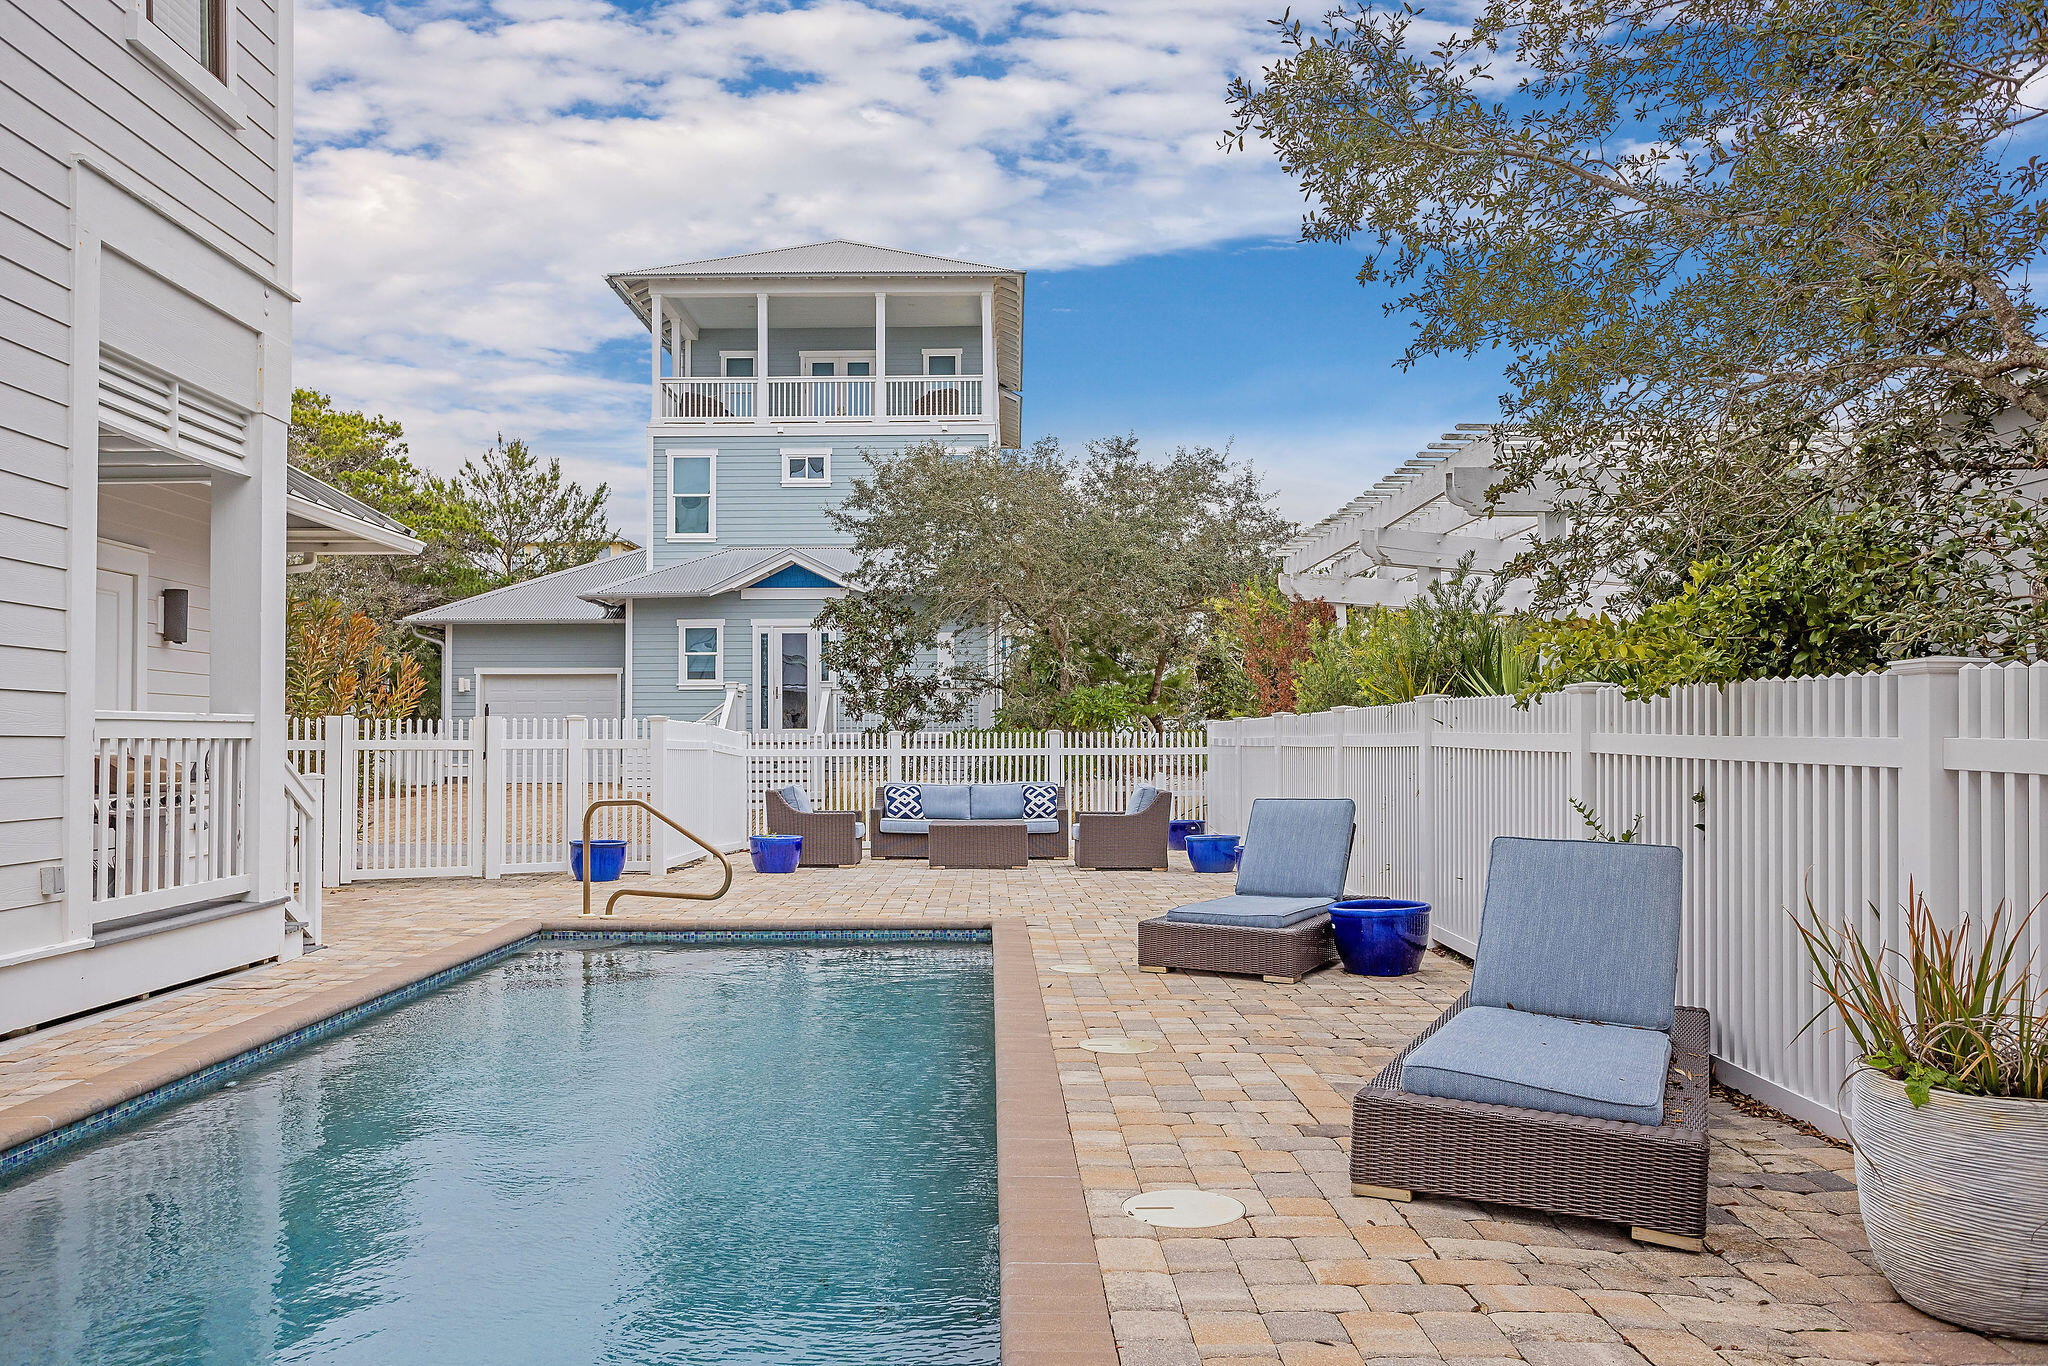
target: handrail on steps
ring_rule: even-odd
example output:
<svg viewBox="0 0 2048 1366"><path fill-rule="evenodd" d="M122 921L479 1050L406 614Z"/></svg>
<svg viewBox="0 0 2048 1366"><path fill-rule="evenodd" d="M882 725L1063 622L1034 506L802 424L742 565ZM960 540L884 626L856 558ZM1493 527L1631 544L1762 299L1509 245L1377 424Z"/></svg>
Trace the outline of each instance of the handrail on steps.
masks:
<svg viewBox="0 0 2048 1366"><path fill-rule="evenodd" d="M591 916L592 828L592 818L598 810L608 808L638 808L645 811L700 847L717 859L724 869L724 883L714 892L665 891L631 888L622 888L612 893L604 905L603 915L611 915L616 902L623 897L629 896L708 901L721 899L731 887L733 879L732 865L725 854L644 800L637 798L614 798L592 802L586 809L583 821L583 858L582 863L583 915Z"/></svg>

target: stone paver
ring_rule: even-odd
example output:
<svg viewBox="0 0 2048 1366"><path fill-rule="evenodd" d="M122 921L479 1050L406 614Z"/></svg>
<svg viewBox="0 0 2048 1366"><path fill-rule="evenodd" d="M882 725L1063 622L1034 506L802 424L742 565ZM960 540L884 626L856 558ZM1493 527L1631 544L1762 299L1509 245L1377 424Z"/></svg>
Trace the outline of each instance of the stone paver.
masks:
<svg viewBox="0 0 2048 1366"><path fill-rule="evenodd" d="M1713 1102L1713 1214L1705 1254L1646 1248L1601 1225L1426 1197L1407 1205L1352 1197L1346 1176L1350 1095L1466 986L1459 960L1433 954L1417 977L1383 981L1324 971L1291 988L1242 978L1137 972L1133 925L1144 914L1223 891L1228 880L1190 873L1088 873L1060 863L1016 871L932 871L908 861L771 878L741 872L728 899L712 907L624 904L752 924L838 919L929 924L991 916L1022 916L1029 930L1117 1340L1125 1366L1195 1363L1556 1363L1560 1366L1822 1366L1833 1363L2048 1363L2048 1345L1988 1340L1934 1322L1903 1305L1873 1268L1857 1217L1850 1153L1789 1126ZM562 877L362 883L328 894L329 947L290 964L265 966L0 1043L0 1106L14 1104L517 918L574 911L579 889ZM1226 1192L1246 1204L1245 1218L1214 1230L1155 1230L1120 1213L1121 1201L1141 1189L1191 1185ZM1155 1052L1102 1055L1077 1047L1082 1037L1112 1033L1153 1040ZM1052 963L1093 965L1093 975L1050 972Z"/></svg>

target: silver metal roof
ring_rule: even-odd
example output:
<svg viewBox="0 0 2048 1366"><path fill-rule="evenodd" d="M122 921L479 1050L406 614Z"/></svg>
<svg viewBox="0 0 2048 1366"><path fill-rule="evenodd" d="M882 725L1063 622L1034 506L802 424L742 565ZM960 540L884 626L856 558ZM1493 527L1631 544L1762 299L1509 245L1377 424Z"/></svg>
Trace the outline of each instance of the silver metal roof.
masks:
<svg viewBox="0 0 2048 1366"><path fill-rule="evenodd" d="M644 557L636 552L603 558L410 615L403 620L414 625L593 623L609 619L603 604L586 600L581 594L632 576L644 568Z"/></svg>
<svg viewBox="0 0 2048 1366"><path fill-rule="evenodd" d="M794 561L843 584L858 566L858 556L846 547L790 546L726 547L675 565L586 589L584 596L612 603L630 598L705 597L742 588Z"/></svg>
<svg viewBox="0 0 2048 1366"><path fill-rule="evenodd" d="M287 466L287 494L319 506L408 537L412 534L409 528L330 484L295 466Z"/></svg>
<svg viewBox="0 0 2048 1366"><path fill-rule="evenodd" d="M662 275L699 276L849 275L928 276L1016 274L1014 269L840 239L678 263L616 273L613 277Z"/></svg>

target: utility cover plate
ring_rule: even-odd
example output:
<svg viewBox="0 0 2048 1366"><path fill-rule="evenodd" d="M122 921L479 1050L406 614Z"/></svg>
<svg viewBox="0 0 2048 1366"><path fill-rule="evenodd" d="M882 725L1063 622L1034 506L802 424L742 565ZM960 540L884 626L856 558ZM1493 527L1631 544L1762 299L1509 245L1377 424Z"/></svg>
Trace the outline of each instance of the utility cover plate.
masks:
<svg viewBox="0 0 2048 1366"><path fill-rule="evenodd" d="M1100 1053L1127 1054L1137 1054L1155 1051L1158 1045L1153 1040L1120 1036L1083 1038L1079 1045L1083 1049Z"/></svg>
<svg viewBox="0 0 2048 1366"><path fill-rule="evenodd" d="M1124 1213L1153 1226L1175 1228L1205 1228L1229 1223L1245 1217L1245 1207L1240 1201L1222 1194L1189 1188L1178 1188L1141 1193L1126 1200L1121 1207Z"/></svg>
<svg viewBox="0 0 2048 1366"><path fill-rule="evenodd" d="M1091 965L1083 964L1063 964L1051 964L1049 970L1057 972L1075 975L1094 975L1099 974L1099 969Z"/></svg>

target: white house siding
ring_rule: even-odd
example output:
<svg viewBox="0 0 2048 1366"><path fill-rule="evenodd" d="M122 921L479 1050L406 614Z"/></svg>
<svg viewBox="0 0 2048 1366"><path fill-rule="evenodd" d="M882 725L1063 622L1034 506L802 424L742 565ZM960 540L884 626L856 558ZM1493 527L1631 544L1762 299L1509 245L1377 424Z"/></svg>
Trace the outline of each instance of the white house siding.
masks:
<svg viewBox="0 0 2048 1366"><path fill-rule="evenodd" d="M759 700L754 659L753 620L810 621L824 605L824 599L770 600L742 599L738 592L702 599L636 599L633 610L631 689L633 715L692 720L701 718L723 701L725 683L744 683L750 716L758 716ZM679 620L724 622L722 683L713 687L679 687Z"/></svg>
<svg viewBox="0 0 2048 1366"><path fill-rule="evenodd" d="M97 522L95 387L102 332L118 333L140 302L123 294L123 283L141 274L153 289L205 300L263 346L261 369L247 375L241 391L263 401L248 450L280 467L277 491L251 479L237 507L252 514L258 499L281 502L283 422L289 394L289 168L279 149L290 140L289 24L264 0L233 4L229 78L244 124L233 129L142 57L125 33L132 0L0 0L0 970L88 933L90 786L84 755L92 729L92 610ZM11 977L0 985L0 1028L12 1027L19 1003L43 987ZM70 895L44 896L38 887L41 870L61 866L67 870ZM272 679L268 668L247 670L248 703ZM189 344L169 368L177 374L211 348ZM281 761L281 732L261 742L272 767ZM261 625L252 611L236 639L249 647ZM251 537L251 556L268 547Z"/></svg>
<svg viewBox="0 0 2048 1366"><path fill-rule="evenodd" d="M139 548L149 553L149 580L137 609L146 622L145 677L147 696L138 702L138 710L205 713L210 702L210 497L207 485L109 486L100 493L100 538ZM188 640L181 645L165 641L160 632L160 595L165 588L181 588L189 592Z"/></svg>
<svg viewBox="0 0 2048 1366"><path fill-rule="evenodd" d="M447 715L455 720L475 717L479 689L474 675L478 669L509 671L564 668L623 669L626 655L624 626L621 621L583 624L469 624L453 627L443 663L449 683L446 695ZM468 694L457 690L460 678L471 680Z"/></svg>

